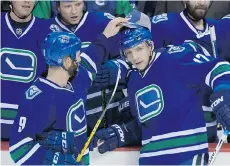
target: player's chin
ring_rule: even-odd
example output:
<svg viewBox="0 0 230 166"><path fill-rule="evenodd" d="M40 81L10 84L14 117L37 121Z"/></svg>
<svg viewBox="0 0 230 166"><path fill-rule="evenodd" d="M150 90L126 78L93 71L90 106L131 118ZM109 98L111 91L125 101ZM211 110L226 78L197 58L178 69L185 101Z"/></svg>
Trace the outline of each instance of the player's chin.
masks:
<svg viewBox="0 0 230 166"><path fill-rule="evenodd" d="M78 24L79 23L79 19L70 19L69 22L71 25Z"/></svg>
<svg viewBox="0 0 230 166"><path fill-rule="evenodd" d="M148 66L142 63L140 64L136 64L135 66L138 70L142 71Z"/></svg>

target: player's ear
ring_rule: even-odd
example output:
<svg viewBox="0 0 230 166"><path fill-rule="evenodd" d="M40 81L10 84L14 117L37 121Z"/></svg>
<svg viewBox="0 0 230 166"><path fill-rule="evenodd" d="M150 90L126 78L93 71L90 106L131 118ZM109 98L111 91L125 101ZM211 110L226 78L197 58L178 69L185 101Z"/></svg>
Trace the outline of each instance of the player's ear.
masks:
<svg viewBox="0 0 230 166"><path fill-rule="evenodd" d="M155 46L153 41L151 41L152 45L152 47L151 51L154 51Z"/></svg>
<svg viewBox="0 0 230 166"><path fill-rule="evenodd" d="M72 59L68 56L64 57L63 61L63 65L65 68L69 68L70 67L72 63Z"/></svg>

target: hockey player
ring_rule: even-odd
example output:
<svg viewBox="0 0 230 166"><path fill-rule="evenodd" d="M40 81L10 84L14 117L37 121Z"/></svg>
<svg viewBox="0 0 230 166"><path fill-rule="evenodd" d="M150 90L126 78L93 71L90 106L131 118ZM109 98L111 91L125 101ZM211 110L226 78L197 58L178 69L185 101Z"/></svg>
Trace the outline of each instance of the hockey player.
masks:
<svg viewBox="0 0 230 166"><path fill-rule="evenodd" d="M1 110L1 138L5 140L9 139L10 128L13 123L17 113L19 101L24 94L24 92L33 81L38 76L46 69L44 59L41 55L40 41L44 40L48 32L47 31L48 25L46 21L37 18L32 15L32 11L34 7L35 1L11 1L11 11L7 13L1 13L1 32L2 30L1 39L1 73L0 71L1 79L1 93L2 95L0 112Z"/></svg>
<svg viewBox="0 0 230 166"><path fill-rule="evenodd" d="M56 2L58 13L57 17L51 20L50 27L51 31L65 31L70 32L75 34L79 37L82 42L82 47L87 47L104 29L110 20L114 18L111 14L107 13L99 12L87 11L84 0L76 0L74 1L58 1ZM104 90L105 93L103 93L105 97L102 97L101 88L95 88L93 85L89 90L87 98L87 102L86 106L87 114L89 121L87 121L88 125L88 133L92 130L103 109L102 103L104 106L110 97L112 93L111 89ZM106 127L117 122L117 118L115 118L119 116L118 106L120 100L124 98L124 95L120 87L116 93L114 98L110 105L105 117L103 120L103 123L101 123L100 127ZM119 51L117 43L116 44L117 39L116 38L112 39L109 39L110 46L109 51L112 57L119 55ZM117 45L117 47L114 46Z"/></svg>
<svg viewBox="0 0 230 166"><path fill-rule="evenodd" d="M151 31L154 43L155 48L165 47L170 44L175 45L180 45L186 40L197 40L200 42L211 43L209 27L213 25L217 28L217 20L206 18L205 17L207 13L209 8L213 3L210 1L183 1L184 7L185 5L185 10L180 13L170 13L166 14L166 13L156 16L152 17L152 31ZM203 106L202 106L206 120L206 125L208 129L209 137L209 142L218 142L216 125L216 119L213 115L212 110L210 107L210 103L208 99L211 92L210 88L206 88L203 93L202 102L203 100ZM216 37L219 37L218 33Z"/></svg>
<svg viewBox="0 0 230 166"><path fill-rule="evenodd" d="M193 42L186 42L179 46L172 46L165 49L155 50L150 31L143 27L137 26L137 28L124 30L120 48L123 55L127 62L132 64L135 67L128 71L124 68L120 68L127 73L129 101L133 115L135 116L142 134L142 147L140 151L139 165L202 165L207 164L208 158L208 153L207 132L206 128L200 100L200 91L205 83L213 89L213 93L211 97L212 106L217 118L222 125L230 130L230 111L229 107L230 95L229 91L230 75L229 76L230 64L227 62L219 62L211 57L203 54L202 48L197 44ZM99 152L103 153L117 147L129 144L131 140L138 138L138 127L134 122L126 125L114 125L107 129L99 130L96 134L92 143L96 146L99 138L102 142L99 146ZM110 70L118 70L113 61L109 61L105 63L110 65Z"/></svg>
<svg viewBox="0 0 230 166"><path fill-rule="evenodd" d="M107 47L108 49L107 39L117 33L121 27L120 23L127 21L122 18L118 18L111 21L103 33L92 43L88 49L84 50L80 58L81 41L74 34L66 32L55 32L48 35L43 44L42 50L46 63L49 66L47 78L38 77L34 83L26 92L20 105L18 114L11 132L10 146L9 150L12 158L16 164L31 165L39 165L43 164L48 165L65 165L80 164L75 162L76 156L82 148L87 138L85 103L87 91L91 84L96 73L98 64L107 59L108 54ZM88 150L84 155L82 160L85 165L89 164ZM76 76L71 83L68 81L70 77ZM84 60L84 64L79 64L81 59Z"/></svg>
<svg viewBox="0 0 230 166"><path fill-rule="evenodd" d="M215 25L216 21L212 19L205 19L208 10L211 5L211 1L183 1L184 7L185 5L185 10L180 13L166 13L159 15L153 17L152 20L152 31L151 31L154 43L155 43L155 47L158 48L164 47L170 44L175 45L180 45L186 40L198 39L203 40L210 42L210 37L209 26L211 25Z"/></svg>

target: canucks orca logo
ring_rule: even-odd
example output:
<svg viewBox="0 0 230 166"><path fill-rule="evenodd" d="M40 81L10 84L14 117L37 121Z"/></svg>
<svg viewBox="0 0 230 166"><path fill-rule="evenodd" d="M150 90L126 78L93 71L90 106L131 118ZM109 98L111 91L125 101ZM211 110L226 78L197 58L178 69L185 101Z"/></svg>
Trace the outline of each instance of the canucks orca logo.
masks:
<svg viewBox="0 0 230 166"><path fill-rule="evenodd" d="M179 52L183 52L185 49L185 47L177 46L171 46L168 51L169 54L178 53Z"/></svg>
<svg viewBox="0 0 230 166"><path fill-rule="evenodd" d="M160 87L154 84L152 84L150 85L145 87L137 91L135 95L136 101L136 105L138 112L138 116L141 123L142 121L142 123L150 119L159 115L162 111L164 107L164 101L162 91Z"/></svg>
<svg viewBox="0 0 230 166"><path fill-rule="evenodd" d="M152 18L152 22L156 24L156 23L168 20L167 13L163 13L163 14L155 16Z"/></svg>
<svg viewBox="0 0 230 166"><path fill-rule="evenodd" d="M84 103L82 99L81 99L76 103L74 104L70 107L66 116L66 119L67 131L74 132L75 132L75 136L81 135L87 131L86 124L85 112Z"/></svg>
<svg viewBox="0 0 230 166"><path fill-rule="evenodd" d="M42 92L37 86L34 85L30 87L26 92L26 99L32 99Z"/></svg>
<svg viewBox="0 0 230 166"><path fill-rule="evenodd" d="M34 78L36 73L37 63L37 58L34 53L28 50L19 49L7 48L4 48L0 49L0 54L1 66L2 64L0 75L2 80L14 81L18 82L22 82L26 83L31 82Z"/></svg>

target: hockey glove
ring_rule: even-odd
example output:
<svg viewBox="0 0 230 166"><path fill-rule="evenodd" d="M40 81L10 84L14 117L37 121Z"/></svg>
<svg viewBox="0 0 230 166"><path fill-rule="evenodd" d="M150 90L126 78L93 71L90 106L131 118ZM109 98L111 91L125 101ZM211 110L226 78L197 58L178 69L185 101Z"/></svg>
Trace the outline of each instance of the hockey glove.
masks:
<svg viewBox="0 0 230 166"><path fill-rule="evenodd" d="M42 146L46 149L52 150L52 151L56 152L60 152L66 154L77 154L78 152L75 146L74 141L74 132L64 132L52 130L53 131L48 132L44 132L40 135L39 135L37 140L41 146Z"/></svg>
<svg viewBox="0 0 230 166"><path fill-rule="evenodd" d="M111 151L119 147L121 147L125 145L125 139L123 129L118 125L112 125L111 127L106 129L102 129L96 132L96 133L90 145L90 149L91 151L96 147L98 146L98 152L102 154L108 151Z"/></svg>
<svg viewBox="0 0 230 166"><path fill-rule="evenodd" d="M211 95L210 100L212 104L211 105L215 114L216 114L217 120L218 122L222 124L222 126L227 128L228 131L230 131L230 92L227 90L219 90Z"/></svg>
<svg viewBox="0 0 230 166"><path fill-rule="evenodd" d="M46 153L45 158L44 165L83 165L83 163L80 163L76 162L76 156L74 155L69 154L65 154L58 152L53 152L52 150L48 150Z"/></svg>
<svg viewBox="0 0 230 166"><path fill-rule="evenodd" d="M118 70L119 68L117 64L115 64L119 62L112 61L114 60L111 60L107 61L102 65L99 68L98 66L98 71L96 77L96 79L94 81L93 86L95 86L101 89L104 89L113 87L115 85L118 75ZM126 88L125 72L122 72L123 75L121 77L119 81L119 89L123 89ZM122 65L119 66L122 68L124 68L124 66Z"/></svg>
<svg viewBox="0 0 230 166"><path fill-rule="evenodd" d="M116 62L111 61L107 61L107 62L99 67L98 70L95 81L94 82L93 86L96 86L101 88L102 89L107 88L114 85L116 82L118 70L118 66L114 63Z"/></svg>

